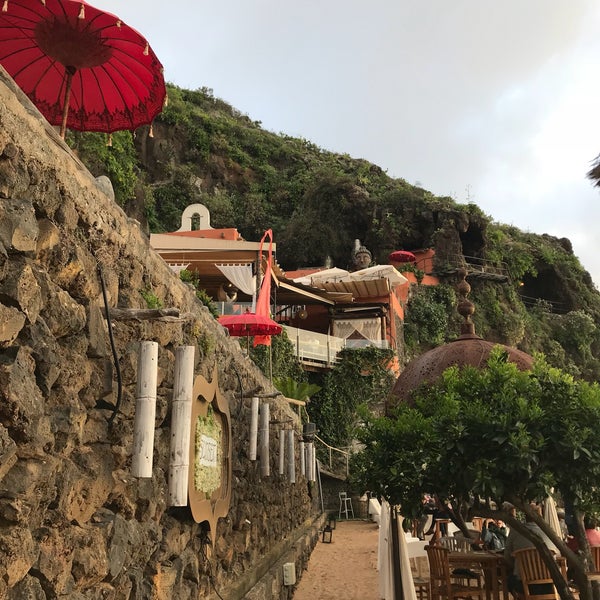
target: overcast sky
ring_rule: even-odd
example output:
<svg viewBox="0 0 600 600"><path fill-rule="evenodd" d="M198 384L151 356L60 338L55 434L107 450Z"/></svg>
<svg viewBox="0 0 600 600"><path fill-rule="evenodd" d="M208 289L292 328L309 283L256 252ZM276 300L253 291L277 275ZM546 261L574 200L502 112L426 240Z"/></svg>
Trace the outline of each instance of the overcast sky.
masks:
<svg viewBox="0 0 600 600"><path fill-rule="evenodd" d="M391 177L401 177L438 195L451 195L458 203L473 202L496 221L511 224L530 232L570 238L576 255L600 285L600 194L585 176L600 148L600 3L596 0L301 0L221 0L214 2L191 0L97 0L92 4L115 14L145 36L163 64L166 80L187 89L207 88L270 131L302 137L324 149L366 159L382 167Z"/></svg>

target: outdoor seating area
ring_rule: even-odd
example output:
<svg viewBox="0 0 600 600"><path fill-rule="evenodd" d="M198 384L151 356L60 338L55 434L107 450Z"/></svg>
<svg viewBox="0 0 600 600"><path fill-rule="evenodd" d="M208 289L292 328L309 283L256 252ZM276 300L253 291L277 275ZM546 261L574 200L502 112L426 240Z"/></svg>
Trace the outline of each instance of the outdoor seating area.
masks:
<svg viewBox="0 0 600 600"><path fill-rule="evenodd" d="M453 531L451 535L436 537L435 533L428 541L420 540L408 532L405 537L415 596L419 600L451 600L455 598L481 598L487 600L558 600L560 596L554 584L549 570L537 549L533 547L514 551L513 555L518 566L523 587L523 594L509 591L509 572L504 557L504 551L494 551L483 548L474 550L476 539L467 539L458 531ZM557 565L567 582L567 563L564 557L556 556ZM600 561L600 546L591 546L594 561ZM470 526L481 526L481 520L475 518ZM595 568L600 579L600 570L597 563ZM596 578L596 573L591 573L590 578Z"/></svg>

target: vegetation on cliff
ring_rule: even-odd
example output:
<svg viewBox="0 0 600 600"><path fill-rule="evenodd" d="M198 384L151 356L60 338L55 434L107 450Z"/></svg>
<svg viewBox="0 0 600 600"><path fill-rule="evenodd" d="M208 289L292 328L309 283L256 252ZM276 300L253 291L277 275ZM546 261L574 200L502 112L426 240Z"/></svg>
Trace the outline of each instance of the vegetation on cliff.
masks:
<svg viewBox="0 0 600 600"><path fill-rule="evenodd" d="M108 174L114 182L117 201L150 232L177 230L183 208L198 201L210 208L212 227L236 227L245 239L258 240L266 228L272 228L278 247L277 259L284 269L325 264L326 259L339 268L349 266L354 239L358 239L370 249L375 263L385 263L391 250L434 247L436 251L436 270L443 283L438 290L419 289L409 301L406 316L404 360L458 335L452 289L457 262L466 256L484 270L504 274L502 279L475 277L471 281L477 333L487 339L515 346L528 352L543 351L549 363L590 381L600 378L600 295L566 239L530 233L496 222L473 204L459 204L449 197L438 197L422 188L388 176L381 168L367 161L325 151L305 139L270 132L205 89L191 91L169 85L169 105L154 124L152 138L142 128L135 137L126 132L113 137L113 147L106 147L104 137L92 134L70 134L70 140L95 175Z"/></svg>

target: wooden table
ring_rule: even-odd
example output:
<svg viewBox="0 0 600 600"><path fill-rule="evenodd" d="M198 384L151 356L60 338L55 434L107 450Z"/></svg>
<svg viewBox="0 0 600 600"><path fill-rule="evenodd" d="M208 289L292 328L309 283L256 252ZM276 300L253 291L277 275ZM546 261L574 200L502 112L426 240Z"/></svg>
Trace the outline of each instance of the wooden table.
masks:
<svg viewBox="0 0 600 600"><path fill-rule="evenodd" d="M507 579L506 565L502 554L485 551L475 551L471 552L449 552L449 563L451 569L462 568L480 569L484 575L486 594L487 600L502 600L508 598Z"/></svg>

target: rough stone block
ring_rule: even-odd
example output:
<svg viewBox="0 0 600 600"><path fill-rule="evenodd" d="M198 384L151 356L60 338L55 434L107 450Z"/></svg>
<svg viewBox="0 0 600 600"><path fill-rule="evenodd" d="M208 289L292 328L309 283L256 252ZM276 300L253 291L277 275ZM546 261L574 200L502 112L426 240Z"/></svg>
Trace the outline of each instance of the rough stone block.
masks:
<svg viewBox="0 0 600 600"><path fill-rule="evenodd" d="M105 533L102 529L91 526L79 529L73 528L73 543L74 547L71 572L73 576L75 588L82 591L92 588L103 580L109 574L109 564L106 546L107 543Z"/></svg>
<svg viewBox="0 0 600 600"><path fill-rule="evenodd" d="M88 307L87 312L87 322L88 346L87 355L91 358L102 358L108 356L107 338L108 334L105 323L103 312L100 307L96 302L92 302Z"/></svg>
<svg viewBox="0 0 600 600"><path fill-rule="evenodd" d="M26 319L25 314L17 308L0 305L0 347L8 347L13 343L21 331L25 323Z"/></svg>
<svg viewBox="0 0 600 600"><path fill-rule="evenodd" d="M37 243L38 230L38 226L33 205L29 202L6 198L0 205L0 240L5 247L11 251L30 252L35 252ZM0 171L4 161L0 161Z"/></svg>
<svg viewBox="0 0 600 600"><path fill-rule="evenodd" d="M38 223L39 232L38 233L36 249L36 254L39 256L47 252L57 246L61 242L60 231L57 226L48 219L41 219Z"/></svg>
<svg viewBox="0 0 600 600"><path fill-rule="evenodd" d="M8 600L47 600L47 597L38 579L30 575L26 575L23 579L12 588L6 595L2 594L0 597L4 597Z"/></svg>
<svg viewBox="0 0 600 600"><path fill-rule="evenodd" d="M0 287L1 292L13 300L14 302L27 317L30 322L34 323L38 316L42 307L42 293L30 264L20 261L13 261L10 266Z"/></svg>
<svg viewBox="0 0 600 600"><path fill-rule="evenodd" d="M36 568L41 572L48 583L52 588L53 593L57 595L63 595L72 584L71 571L73 559L72 548L72 541L61 532L54 528L43 528L38 534L38 545L39 553Z"/></svg>
<svg viewBox="0 0 600 600"><path fill-rule="evenodd" d="M13 587L24 578L35 562L36 558L36 547L30 530L26 528L11 527L9 530L4 529L0 537L0 571L1 577L7 584L9 588Z"/></svg>
<svg viewBox="0 0 600 600"><path fill-rule="evenodd" d="M12 432L13 437L17 442L15 435L19 434L29 441L34 441L39 448L43 448L47 443L52 441L52 436L40 430L36 431L38 423L44 415L44 402L40 391L36 384L35 371L35 363L28 348L21 346L17 350L12 362L8 362L6 354L4 364L0 364L0 414L6 427Z"/></svg>

